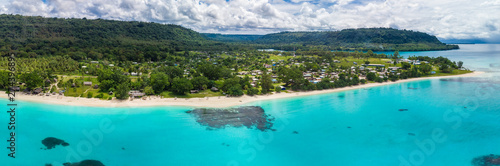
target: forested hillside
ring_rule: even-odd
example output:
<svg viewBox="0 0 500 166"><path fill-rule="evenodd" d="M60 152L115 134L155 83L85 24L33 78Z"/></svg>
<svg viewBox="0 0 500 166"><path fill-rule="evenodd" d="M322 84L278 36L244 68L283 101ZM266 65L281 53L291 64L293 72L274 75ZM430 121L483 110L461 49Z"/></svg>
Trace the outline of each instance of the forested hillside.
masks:
<svg viewBox="0 0 500 166"><path fill-rule="evenodd" d="M224 44L207 40L199 33L189 29L176 25L169 25L154 23L137 22L133 21L128 22L97 19L98 20L76 19L50 18L14 15L0 15L0 51L3 55L8 52L13 52L17 53L18 57L34 57L60 55L68 55L73 59L78 60L86 58L97 59L101 59L105 58L109 59L141 61L142 60L159 60L164 58L176 51L193 50L220 50L229 49Z"/></svg>
<svg viewBox="0 0 500 166"><path fill-rule="evenodd" d="M274 45L275 49L279 45L286 45L293 44L305 46L307 45L318 46L318 45L327 46L333 50L357 49L366 50L406 50L410 51L425 50L436 50L455 49L459 47L455 45L447 45L439 41L436 37L420 32L393 29L389 28L363 28L359 29L349 29L338 31L312 32L284 32L266 35L254 41L257 44Z"/></svg>
<svg viewBox="0 0 500 166"><path fill-rule="evenodd" d="M219 41L224 42L251 42L256 40L264 36L265 35L227 35L223 34L207 33L203 33L204 36L209 40Z"/></svg>

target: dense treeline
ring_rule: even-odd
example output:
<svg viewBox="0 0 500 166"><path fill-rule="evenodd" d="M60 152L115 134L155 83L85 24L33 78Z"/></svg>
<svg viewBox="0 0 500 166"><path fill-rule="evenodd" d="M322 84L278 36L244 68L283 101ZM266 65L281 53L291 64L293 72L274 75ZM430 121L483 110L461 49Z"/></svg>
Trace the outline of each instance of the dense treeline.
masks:
<svg viewBox="0 0 500 166"><path fill-rule="evenodd" d="M162 24L131 21L130 22L96 19L98 20L78 19L50 18L14 15L0 15L0 52L3 56L9 53L16 53L17 57L24 57L29 58L51 56L58 56L69 55L73 60L91 59L95 60L102 59L128 61L155 61L162 60L178 51L187 50L207 51L216 50L228 50L228 45L218 42L206 40L203 35L189 29L176 25L166 25Z"/></svg>
<svg viewBox="0 0 500 166"><path fill-rule="evenodd" d="M207 39L216 41L227 42L248 42L256 40L264 36L262 35L228 35L212 33L203 33L203 34Z"/></svg>

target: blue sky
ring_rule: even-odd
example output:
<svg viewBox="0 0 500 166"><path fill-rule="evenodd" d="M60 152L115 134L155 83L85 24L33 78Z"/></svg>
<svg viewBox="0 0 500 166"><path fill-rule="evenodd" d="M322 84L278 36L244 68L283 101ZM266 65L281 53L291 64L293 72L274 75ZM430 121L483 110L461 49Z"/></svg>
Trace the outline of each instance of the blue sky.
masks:
<svg viewBox="0 0 500 166"><path fill-rule="evenodd" d="M414 30L428 33L436 36L441 39L479 39L487 41L500 41L500 0L361 0L105 0L0 0L0 13L44 16L49 17L103 19L142 21L177 24L202 32L230 34L262 34L286 31L339 30L349 28L380 27L389 27Z"/></svg>

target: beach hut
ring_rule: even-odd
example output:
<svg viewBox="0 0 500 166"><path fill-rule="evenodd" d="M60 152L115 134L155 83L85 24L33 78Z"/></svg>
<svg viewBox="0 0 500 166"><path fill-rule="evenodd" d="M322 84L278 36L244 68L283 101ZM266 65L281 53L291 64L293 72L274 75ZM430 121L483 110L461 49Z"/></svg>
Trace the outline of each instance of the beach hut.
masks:
<svg viewBox="0 0 500 166"><path fill-rule="evenodd" d="M13 87L9 87L9 90L12 91L20 91L20 87L19 86L15 86Z"/></svg>
<svg viewBox="0 0 500 166"><path fill-rule="evenodd" d="M132 98L137 97L141 97L145 95L145 93L143 93L137 90L130 90L132 91L128 91L130 92L128 93Z"/></svg>
<svg viewBox="0 0 500 166"><path fill-rule="evenodd" d="M33 94L38 94L42 92L42 88L36 88L33 92Z"/></svg>

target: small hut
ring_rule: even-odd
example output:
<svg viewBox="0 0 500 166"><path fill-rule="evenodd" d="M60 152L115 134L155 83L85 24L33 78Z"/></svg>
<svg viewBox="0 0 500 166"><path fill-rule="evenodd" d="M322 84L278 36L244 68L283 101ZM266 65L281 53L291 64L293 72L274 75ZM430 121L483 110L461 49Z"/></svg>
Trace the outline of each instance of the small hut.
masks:
<svg viewBox="0 0 500 166"><path fill-rule="evenodd" d="M215 87L213 87L212 86L211 91L215 92L219 91L219 89Z"/></svg>
<svg viewBox="0 0 500 166"><path fill-rule="evenodd" d="M13 87L9 87L9 90L12 91L20 91L20 87L19 86L15 86Z"/></svg>
<svg viewBox="0 0 500 166"><path fill-rule="evenodd" d="M132 90L131 92L130 90L128 94L133 98L138 97L139 97L139 98L146 95L144 94L146 93L143 93L137 90Z"/></svg>
<svg viewBox="0 0 500 166"><path fill-rule="evenodd" d="M96 83L93 87L94 89L98 89L99 87L98 83L97 85Z"/></svg>
<svg viewBox="0 0 500 166"><path fill-rule="evenodd" d="M92 82L88 81L87 81L83 83L85 87L86 86L92 86Z"/></svg>
<svg viewBox="0 0 500 166"><path fill-rule="evenodd" d="M33 94L38 94L42 92L42 88L36 88L33 92Z"/></svg>

